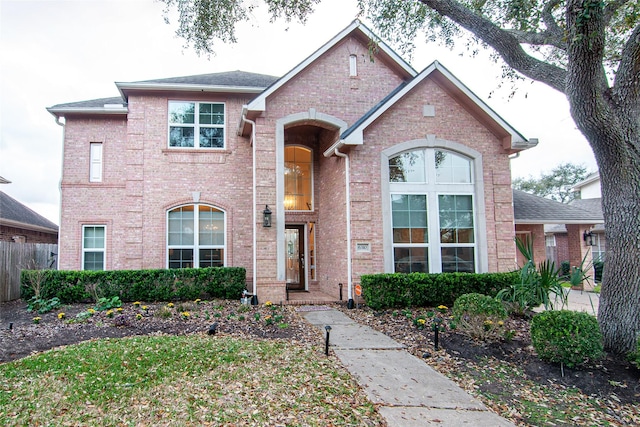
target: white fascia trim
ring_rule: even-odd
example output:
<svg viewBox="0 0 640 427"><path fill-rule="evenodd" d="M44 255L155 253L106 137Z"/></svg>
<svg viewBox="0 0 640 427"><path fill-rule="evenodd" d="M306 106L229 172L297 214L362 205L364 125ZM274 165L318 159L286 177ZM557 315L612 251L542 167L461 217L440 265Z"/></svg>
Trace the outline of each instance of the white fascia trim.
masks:
<svg viewBox="0 0 640 427"><path fill-rule="evenodd" d="M109 115L126 115L128 112L128 108L121 106L106 106L104 107L77 107L47 108L47 111L55 117L62 117L68 114L86 114Z"/></svg>
<svg viewBox="0 0 640 427"><path fill-rule="evenodd" d="M146 90L167 91L190 92L230 93L245 93L254 94L263 92L265 87L241 86L207 85L193 84L165 83L131 83L115 82L116 85L122 97L126 99L125 91L130 90Z"/></svg>
<svg viewBox="0 0 640 427"><path fill-rule="evenodd" d="M377 41L379 49L387 54L391 58L404 70L411 76L416 76L417 72L377 36L372 32L358 20L356 20L307 58L291 70L252 101L248 104L248 110L262 112L266 110L266 98L276 91L321 56L336 45L349 34L355 30L358 29L371 39Z"/></svg>
<svg viewBox="0 0 640 427"><path fill-rule="evenodd" d="M534 225L545 224L566 224L585 225L602 224L605 222L602 220L548 220L530 219L532 220L524 219L517 219L513 222L516 224L521 224L525 225L530 224Z"/></svg>

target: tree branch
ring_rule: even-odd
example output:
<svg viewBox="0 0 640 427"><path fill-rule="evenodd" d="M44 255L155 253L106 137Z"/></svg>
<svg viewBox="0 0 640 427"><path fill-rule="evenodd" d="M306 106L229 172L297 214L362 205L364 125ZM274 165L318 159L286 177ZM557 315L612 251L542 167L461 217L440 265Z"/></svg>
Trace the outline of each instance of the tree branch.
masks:
<svg viewBox="0 0 640 427"><path fill-rule="evenodd" d="M548 32L554 35L556 39L563 40L564 38L564 32L561 27L557 23L555 18L553 15L553 11L561 2L561 0L551 0L547 3L546 3L542 11L542 15L543 21L546 27ZM566 44L564 43L564 49L566 49ZM559 47L555 43L554 46Z"/></svg>
<svg viewBox="0 0 640 427"><path fill-rule="evenodd" d="M611 20L615 14L619 9L631 0L615 0L605 6L604 13L604 22L605 26L608 26Z"/></svg>
<svg viewBox="0 0 640 427"><path fill-rule="evenodd" d="M617 104L621 105L625 109L631 112L637 118L640 113L640 24L635 28L624 47L621 53L621 61L616 74L612 95L615 99Z"/></svg>
<svg viewBox="0 0 640 427"><path fill-rule="evenodd" d="M497 51L509 66L529 78L542 82L565 94L566 84L566 70L537 59L526 53L515 36L497 26L493 22L477 14L454 0L417 0L431 8L441 15L447 17L478 37Z"/></svg>
<svg viewBox="0 0 640 427"><path fill-rule="evenodd" d="M537 32L528 32L516 30L504 30L512 35L521 43L538 46L549 45L565 51L567 47L566 42L561 38L556 37L556 35L549 31Z"/></svg>

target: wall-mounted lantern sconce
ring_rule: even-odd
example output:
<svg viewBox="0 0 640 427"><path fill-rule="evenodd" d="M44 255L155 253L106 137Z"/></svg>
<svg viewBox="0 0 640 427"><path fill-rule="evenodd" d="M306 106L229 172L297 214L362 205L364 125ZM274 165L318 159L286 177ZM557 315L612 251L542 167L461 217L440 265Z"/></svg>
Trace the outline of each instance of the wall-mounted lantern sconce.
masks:
<svg viewBox="0 0 640 427"><path fill-rule="evenodd" d="M266 205L266 207L263 212L263 227L271 227L272 221L272 211L270 210L268 205Z"/></svg>
<svg viewBox="0 0 640 427"><path fill-rule="evenodd" d="M586 245L589 246L594 246L594 241L593 237L592 232L587 230L583 234L583 239Z"/></svg>

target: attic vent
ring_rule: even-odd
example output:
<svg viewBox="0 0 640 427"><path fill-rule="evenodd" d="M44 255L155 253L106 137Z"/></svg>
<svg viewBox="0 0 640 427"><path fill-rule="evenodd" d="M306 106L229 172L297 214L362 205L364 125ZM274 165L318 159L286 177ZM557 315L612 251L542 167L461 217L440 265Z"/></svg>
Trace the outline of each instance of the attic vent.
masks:
<svg viewBox="0 0 640 427"><path fill-rule="evenodd" d="M353 54L349 56L349 63L350 77L356 77L357 75L357 55Z"/></svg>

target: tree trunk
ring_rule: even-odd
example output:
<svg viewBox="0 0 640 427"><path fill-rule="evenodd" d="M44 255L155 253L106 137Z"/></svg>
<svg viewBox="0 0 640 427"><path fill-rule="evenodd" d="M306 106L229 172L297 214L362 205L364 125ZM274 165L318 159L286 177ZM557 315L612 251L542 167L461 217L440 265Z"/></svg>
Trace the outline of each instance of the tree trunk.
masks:
<svg viewBox="0 0 640 427"><path fill-rule="evenodd" d="M607 248L598 318L605 342L605 348L616 353L627 353L635 348L637 338L640 333L640 260L638 256L640 249L640 160L637 153L617 152L620 157L605 157L596 155L600 166L604 216L606 229ZM636 141L640 140L640 136L636 135Z"/></svg>

